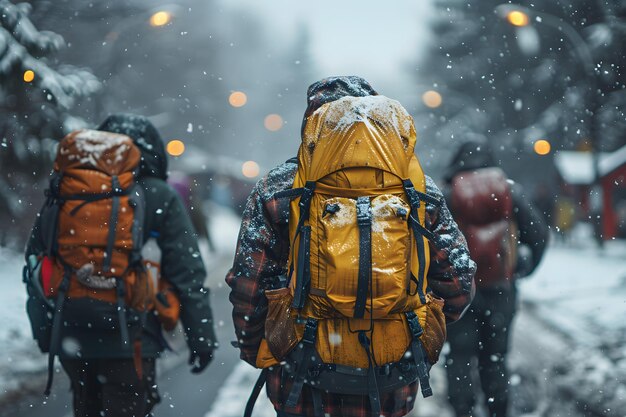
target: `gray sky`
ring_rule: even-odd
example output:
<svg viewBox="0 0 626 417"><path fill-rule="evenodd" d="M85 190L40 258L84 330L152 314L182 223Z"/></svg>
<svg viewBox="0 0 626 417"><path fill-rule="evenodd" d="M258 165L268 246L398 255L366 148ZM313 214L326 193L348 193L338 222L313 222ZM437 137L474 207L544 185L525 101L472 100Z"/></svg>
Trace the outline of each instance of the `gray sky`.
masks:
<svg viewBox="0 0 626 417"><path fill-rule="evenodd" d="M360 75L367 79L380 93L399 100L409 108L410 102L420 95L416 90L416 81L407 76L407 69L428 42L428 25L431 15L431 2L427 0L393 0L389 1L371 0L318 0L312 3L301 0L221 0L224 6L234 6L256 11L281 38L291 36L298 25L307 25L310 30L312 54L319 68L318 78L331 75Z"/></svg>

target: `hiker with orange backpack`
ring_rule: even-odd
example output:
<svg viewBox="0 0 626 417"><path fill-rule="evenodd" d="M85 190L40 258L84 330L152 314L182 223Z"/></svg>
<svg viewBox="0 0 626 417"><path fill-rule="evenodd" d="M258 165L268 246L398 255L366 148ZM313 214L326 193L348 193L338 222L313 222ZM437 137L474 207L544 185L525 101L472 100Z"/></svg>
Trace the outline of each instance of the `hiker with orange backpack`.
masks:
<svg viewBox="0 0 626 417"><path fill-rule="evenodd" d="M171 330L180 316L190 352L189 364L193 373L201 372L211 361L216 342L207 289L203 286L206 274L192 226L183 204L177 194L167 183L167 157L158 131L145 117L118 113L107 118L97 130L83 130L72 132L60 142L44 206L35 222L27 248L24 278L28 292L27 310L34 335L42 352L49 352L49 377L46 394L50 394L55 356L59 359L72 384L74 416L144 417L160 400L156 383L155 360L166 346L161 327ZM154 268L143 259L144 243L153 238L160 249L159 270L162 277L153 275Z"/></svg>
<svg viewBox="0 0 626 417"><path fill-rule="evenodd" d="M489 417L502 417L507 415L509 378L506 366L510 329L516 308L516 279L531 274L541 261L548 238L548 230L543 218L534 208L531 199L519 184L513 183L497 165L491 149L487 143L471 140L462 144L452 159L447 172L445 192L449 207L467 240L472 258L477 262L476 281L477 290L475 299L464 317L448 329L449 354L446 359L449 401L457 417L476 415L477 391L482 391ZM477 360L480 383L472 382L472 368Z"/></svg>
<svg viewBox="0 0 626 417"><path fill-rule="evenodd" d="M227 275L238 347L243 360L262 370L244 413L250 417L255 400L264 384L279 417L299 416L400 417L412 410L419 387L424 398L432 394L429 382L429 369L437 360L446 337L446 325L461 317L473 297L475 264L470 258L465 241L432 179L424 175L414 151L416 135L412 119L399 102L380 96L362 77L329 77L309 86L299 156L279 165L257 183L246 204L233 266Z"/></svg>

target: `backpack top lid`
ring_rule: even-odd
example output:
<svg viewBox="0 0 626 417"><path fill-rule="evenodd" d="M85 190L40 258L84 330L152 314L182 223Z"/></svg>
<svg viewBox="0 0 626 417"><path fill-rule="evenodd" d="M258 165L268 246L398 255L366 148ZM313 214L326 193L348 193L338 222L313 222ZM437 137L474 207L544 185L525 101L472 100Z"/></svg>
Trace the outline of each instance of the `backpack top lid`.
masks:
<svg viewBox="0 0 626 417"><path fill-rule="evenodd" d="M59 145L54 165L54 170L63 172L70 170L83 169L99 171L109 176L117 175L132 171L138 166L141 155L139 150L133 143L132 139L126 135L86 129L72 132L63 139Z"/></svg>
<svg viewBox="0 0 626 417"><path fill-rule="evenodd" d="M498 221L511 219L513 214L513 205L510 185L505 173L499 168L493 167L461 172L452 179L452 197L451 206L454 214L460 223L476 225L484 225Z"/></svg>
<svg viewBox="0 0 626 417"><path fill-rule="evenodd" d="M307 179L316 181L334 172L347 168L366 167L377 168L403 178L409 178L409 166L414 154L416 134L412 118L400 103L383 95L360 97L344 97L323 105L307 119L299 152L299 162Z"/></svg>

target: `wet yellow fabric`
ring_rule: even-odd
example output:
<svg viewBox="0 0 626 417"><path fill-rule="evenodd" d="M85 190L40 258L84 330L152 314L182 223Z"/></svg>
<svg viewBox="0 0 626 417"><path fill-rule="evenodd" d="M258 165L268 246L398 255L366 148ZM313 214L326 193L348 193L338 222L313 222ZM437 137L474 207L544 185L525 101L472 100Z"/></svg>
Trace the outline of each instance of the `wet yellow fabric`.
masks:
<svg viewBox="0 0 626 417"><path fill-rule="evenodd" d="M359 367L368 367L367 354L358 341L356 330L367 330L372 342L372 353L377 363L382 364L398 361L409 345L410 336L403 312L414 310L425 320L426 310L416 293L415 283L410 282L411 273L417 277L419 268L415 239L406 221L411 209L402 187L402 180L410 179L418 191L425 192L425 177L414 151L416 136L412 118L398 102L382 96L346 97L324 105L308 118L298 155L299 167L293 187L303 187L307 181L316 181L319 185L312 199L310 209L311 242L310 251L311 293L300 314L301 318L312 317L318 319L317 350L324 362ZM367 300L364 319L353 319L359 267L359 232L356 221L356 200L358 196L370 196L372 216L372 287ZM296 228L300 212L297 198L290 204L290 239L296 249L299 243ZM425 204L421 204L416 217L424 224ZM425 276L428 270L428 242L424 240L426 251ZM291 264L297 265L297 250L292 250ZM291 280L292 295L297 283L295 274ZM422 290L426 292L427 282L425 278ZM411 296L406 292L409 285L411 289Z"/></svg>

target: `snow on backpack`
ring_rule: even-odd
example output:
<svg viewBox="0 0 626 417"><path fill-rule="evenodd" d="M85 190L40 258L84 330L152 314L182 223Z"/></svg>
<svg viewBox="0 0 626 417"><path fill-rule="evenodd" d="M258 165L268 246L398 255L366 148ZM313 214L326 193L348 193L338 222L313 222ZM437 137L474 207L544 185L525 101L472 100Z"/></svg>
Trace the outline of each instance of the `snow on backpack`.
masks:
<svg viewBox="0 0 626 417"><path fill-rule="evenodd" d="M292 408L297 404L304 384L312 387L315 403L319 405L321 391L353 395L368 395L374 415L380 415L380 394L419 381L424 398L432 394L428 375L430 366L436 362L445 339L445 318L442 311L443 301L429 293L427 277L430 257L428 240L439 246L439 239L425 227L425 203L440 204L439 200L426 194L425 177L414 151L416 136L412 118L398 102L382 96L345 97L321 106L307 121L298 155L298 169L292 189L279 192L273 198L291 198L289 225L290 249L289 274L284 288L264 291L269 303L264 335L257 359L257 366L263 369L282 362L290 384L286 405Z"/></svg>
<svg viewBox="0 0 626 417"><path fill-rule="evenodd" d="M40 213L41 234L45 245L45 253L30 256L24 275L30 292L34 292L49 311L47 324L32 317L37 308L28 308L34 332L43 351L49 351L49 377L45 395L50 393L54 358L61 351L61 326L71 326L119 330L121 345L130 347L129 325L144 326L147 312L155 306L155 285L142 260L143 232L145 205L142 189L135 182L141 155L129 136L92 130L79 130L71 133L60 142L45 203ZM141 330L132 344L137 372L141 375ZM30 307L35 302L30 298Z"/></svg>
<svg viewBox="0 0 626 417"><path fill-rule="evenodd" d="M472 259L477 263L476 283L479 288L491 288L504 285L509 286L512 279L517 255L517 228L513 218L513 204L510 185L505 174L499 167L489 167L457 174L452 180L451 187L451 209L460 228L466 238Z"/></svg>

